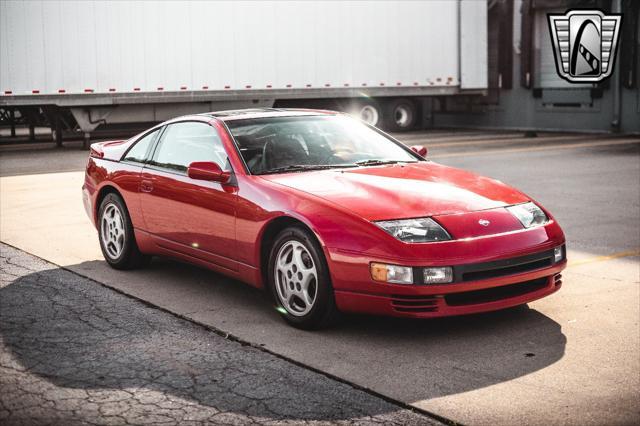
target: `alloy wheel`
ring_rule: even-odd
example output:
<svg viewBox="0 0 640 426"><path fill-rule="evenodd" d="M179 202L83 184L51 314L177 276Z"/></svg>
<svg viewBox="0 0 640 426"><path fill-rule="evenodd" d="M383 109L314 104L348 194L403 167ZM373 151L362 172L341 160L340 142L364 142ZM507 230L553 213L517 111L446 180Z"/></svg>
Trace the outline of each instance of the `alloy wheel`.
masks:
<svg viewBox="0 0 640 426"><path fill-rule="evenodd" d="M121 254L124 248L125 242L125 233L123 216L118 206L114 203L109 203L104 209L101 220L101 235L106 254L112 259L117 259Z"/></svg>
<svg viewBox="0 0 640 426"><path fill-rule="evenodd" d="M316 300L317 292L317 282L318 276L316 266L310 253L302 243L291 239L281 246L276 256L276 264L274 270L277 295L282 305L288 313L294 316L303 316L309 313L313 307Z"/></svg>

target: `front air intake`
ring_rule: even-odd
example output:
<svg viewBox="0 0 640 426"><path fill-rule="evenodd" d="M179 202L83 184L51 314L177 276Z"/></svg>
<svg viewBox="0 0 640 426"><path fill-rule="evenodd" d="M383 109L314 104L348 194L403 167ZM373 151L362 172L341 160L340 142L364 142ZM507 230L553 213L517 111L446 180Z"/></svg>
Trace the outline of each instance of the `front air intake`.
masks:
<svg viewBox="0 0 640 426"><path fill-rule="evenodd" d="M398 312L409 313L437 312L440 297L436 296L425 296L403 295L392 295L391 303L394 310Z"/></svg>

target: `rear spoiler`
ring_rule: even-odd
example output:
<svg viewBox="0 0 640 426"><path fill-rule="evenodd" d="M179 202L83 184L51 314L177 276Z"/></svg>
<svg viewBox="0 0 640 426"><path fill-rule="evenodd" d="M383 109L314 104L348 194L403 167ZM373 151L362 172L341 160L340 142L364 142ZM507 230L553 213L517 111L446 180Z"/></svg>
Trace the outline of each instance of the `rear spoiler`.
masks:
<svg viewBox="0 0 640 426"><path fill-rule="evenodd" d="M94 158L98 158L103 159L114 161L119 161L122 156L129 146L129 140L117 140L115 141L111 141L97 142L90 145L90 156Z"/></svg>

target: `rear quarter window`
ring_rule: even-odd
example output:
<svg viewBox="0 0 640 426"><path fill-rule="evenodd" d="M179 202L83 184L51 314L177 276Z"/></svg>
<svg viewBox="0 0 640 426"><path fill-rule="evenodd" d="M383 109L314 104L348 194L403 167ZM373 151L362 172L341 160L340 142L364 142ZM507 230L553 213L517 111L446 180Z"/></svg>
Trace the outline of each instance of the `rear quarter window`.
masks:
<svg viewBox="0 0 640 426"><path fill-rule="evenodd" d="M134 162L139 163L143 163L147 161L150 148L152 143L158 134L159 130L158 129L146 135L137 141L129 150L125 155L122 161Z"/></svg>

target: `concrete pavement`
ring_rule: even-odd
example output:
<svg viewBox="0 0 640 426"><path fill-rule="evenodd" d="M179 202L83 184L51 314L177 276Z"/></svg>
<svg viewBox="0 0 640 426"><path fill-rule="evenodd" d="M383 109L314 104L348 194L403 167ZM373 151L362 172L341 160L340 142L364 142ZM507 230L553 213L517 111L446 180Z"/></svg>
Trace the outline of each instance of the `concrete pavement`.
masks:
<svg viewBox="0 0 640 426"><path fill-rule="evenodd" d="M640 211L640 143L635 139L574 135L544 135L530 140L509 134L423 132L406 135L406 143L434 145L429 154L438 161L488 174L523 189L551 210L567 232L570 259L584 261L566 270L561 292L525 307L491 314L431 321L413 321L351 316L340 327L318 333L305 333L285 326L259 292L211 272L160 258L145 270L124 273L111 270L102 262L95 232L84 215L79 190L82 180L82 172L34 174L37 170L15 167L11 173L4 173L7 155L0 156L0 239L67 268L176 313L227 332L289 358L453 420L472 424L507 423L625 424L639 421L640 373L639 283ZM603 260L602 256L623 252L628 256ZM557 145L581 143L580 147L558 150ZM82 169L80 156L72 155Z"/></svg>

